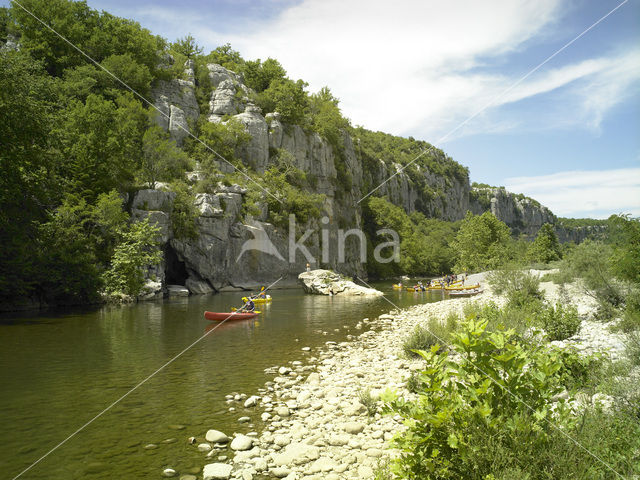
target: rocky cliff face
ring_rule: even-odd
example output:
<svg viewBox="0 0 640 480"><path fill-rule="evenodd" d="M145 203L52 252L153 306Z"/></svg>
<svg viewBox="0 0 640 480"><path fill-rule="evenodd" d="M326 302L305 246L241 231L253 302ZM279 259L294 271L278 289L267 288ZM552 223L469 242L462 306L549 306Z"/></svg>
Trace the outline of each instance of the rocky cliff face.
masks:
<svg viewBox="0 0 640 480"><path fill-rule="evenodd" d="M547 208L535 201L520 194L515 194L507 191L503 188L474 187L470 194L469 210L475 214L481 214L490 210L494 215L509 226L515 235L524 234L530 236L535 236L542 225L546 223L555 224L556 216Z"/></svg>
<svg viewBox="0 0 640 480"><path fill-rule="evenodd" d="M556 223L554 227L558 240L562 243L572 242L578 244L587 239L597 239L603 236L606 231L606 226L598 225L578 227L570 227L562 225L562 223Z"/></svg>
<svg viewBox="0 0 640 480"><path fill-rule="evenodd" d="M192 60L188 60L185 64L185 79L175 79L168 81L158 81L151 93L155 106L161 111L156 116L156 122L168 132L177 145L181 145L184 138L191 132L189 122L197 121L200 111L195 94L195 88L194 65ZM173 59L168 57L167 62L172 63Z"/></svg>
<svg viewBox="0 0 640 480"><path fill-rule="evenodd" d="M364 159L348 134L344 133L342 154L339 159L332 146L317 133L283 123L278 113L263 114L251 101L251 91L244 84L241 76L218 65L207 66L212 90L207 118L211 122L224 123L234 119L243 125L252 139L235 153L247 167L260 174L276 162L276 152L287 151L294 165L313 179L313 192L325 195L322 221L314 220L298 226L297 233L290 237L289 232L268 223L265 212L256 219L241 212L247 190L237 185L229 187L220 184L214 193L196 195L196 205L201 215L197 219L198 238L194 240L177 239L171 229L172 193L146 190L138 192L133 201L133 218L150 217L161 226L161 237L166 253L165 264L152 273L165 283L185 284L194 294L229 288L254 288L282 278L278 285L292 285L308 261L315 269L321 265L349 275L365 278L364 251L357 236L348 240L342 258L337 247L339 237L345 230L362 227L362 213L358 200L375 186L382 185L374 195L385 196L408 212L419 210L428 216L451 220L461 220L469 209L477 214L489 210L513 228L532 234L545 222L554 220L553 214L545 208L501 190L480 193L471 191L468 176L452 177L437 174L422 166L412 172L404 171L398 163L389 165L379 160ZM153 91L154 103L167 116L159 116L158 121L179 144L187 134L189 122L197 120L200 113L195 95L193 64L187 61L185 79L160 82ZM295 244L302 235L308 256ZM335 166L343 161L346 173L340 174ZM220 162L222 172L233 168ZM341 175L350 177L347 182Z"/></svg>

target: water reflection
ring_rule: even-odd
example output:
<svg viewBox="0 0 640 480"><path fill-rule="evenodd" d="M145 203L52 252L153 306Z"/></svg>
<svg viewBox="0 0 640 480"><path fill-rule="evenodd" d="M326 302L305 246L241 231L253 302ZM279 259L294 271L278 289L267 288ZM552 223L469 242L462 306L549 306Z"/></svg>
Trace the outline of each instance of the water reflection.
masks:
<svg viewBox="0 0 640 480"><path fill-rule="evenodd" d="M273 293L274 302L257 307L263 312L257 319L228 321L221 325L207 321L203 316L203 311L228 311L231 306L239 304L240 293L234 293L171 299L128 306L112 306L91 310L83 309L31 317L20 315L4 319L0 324L0 378L3 388L0 404L3 428L0 432L0 456L10 477L14 476L103 409L205 334L209 335L28 473L25 478L39 479L74 478L106 479L117 478L159 478L162 468L170 465L182 475L203 464L203 456L183 441L189 435L202 435L209 427L230 432L259 428L257 424L239 426L236 415L228 415L224 395L234 391L252 393L270 379L264 372L264 368L297 360L305 361L311 354L301 351L302 346L319 346L328 340L343 341L348 334L360 334L354 327L364 317L372 318L392 308L383 298L309 296L295 290L278 290ZM415 294L387 289L389 297L400 306L435 300L429 293ZM145 450L147 444L156 444L157 448Z"/></svg>

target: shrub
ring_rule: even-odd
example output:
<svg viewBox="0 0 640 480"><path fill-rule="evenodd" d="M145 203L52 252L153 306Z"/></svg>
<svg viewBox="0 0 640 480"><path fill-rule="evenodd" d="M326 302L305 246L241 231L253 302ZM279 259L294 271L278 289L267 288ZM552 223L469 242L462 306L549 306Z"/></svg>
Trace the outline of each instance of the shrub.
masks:
<svg viewBox="0 0 640 480"><path fill-rule="evenodd" d="M437 319L431 318L427 321L427 326L416 326L414 330L405 341L403 345L403 352L410 357L416 357L420 355L416 351L427 349L437 344L446 346L450 340L450 335L457 328L458 317L452 314L447 317L443 323Z"/></svg>
<svg viewBox="0 0 640 480"><path fill-rule="evenodd" d="M540 281L537 276L521 269L513 267L505 267L504 269L493 271L486 279L496 294L505 294L508 300L509 306L523 307L530 303L535 303L543 298L539 288Z"/></svg>
<svg viewBox="0 0 640 480"><path fill-rule="evenodd" d="M420 398L415 402L409 402L390 394L386 395L386 411L404 416L408 430L395 438L395 445L403 454L393 465L394 472L404 478L478 478L522 464L527 465L528 457L543 449L549 440L550 398L562 389L557 374L562 365L556 354L542 349L533 349L515 341L513 331L498 330L491 332L486 330L487 320L470 320L463 324L460 331L452 334L452 346L458 358L454 360L437 346L420 353L427 363L427 368L421 372ZM567 415L560 401L556 414L557 419ZM532 410L527 409L521 402L525 402ZM489 372L490 378L480 372ZM516 455L523 461L517 462Z"/></svg>
<svg viewBox="0 0 640 480"><path fill-rule="evenodd" d="M156 265L161 261L162 255L156 240L159 232L159 227L149 224L148 218L141 222L133 223L127 232L123 232L121 242L116 246L110 268L103 275L105 292L110 295L124 294L135 297L140 294L144 285L143 269L148 266Z"/></svg>
<svg viewBox="0 0 640 480"><path fill-rule="evenodd" d="M556 350L562 361L562 367L559 372L561 381L570 392L584 389L594 387L599 380L600 373L603 368L603 358L601 354L591 355L585 355L580 353L574 348L565 348Z"/></svg>
<svg viewBox="0 0 640 480"><path fill-rule="evenodd" d="M171 227L175 238L180 239L194 239L198 237L198 231L196 223L199 213L194 203L196 198L190 191L187 185L182 182L177 182L172 185L172 189L176 194L173 203L171 214Z"/></svg>
<svg viewBox="0 0 640 480"><path fill-rule="evenodd" d="M635 331L626 336L625 343L625 352L627 357L631 364L636 366L640 364L640 331Z"/></svg>
<svg viewBox="0 0 640 480"><path fill-rule="evenodd" d="M552 341L559 340L564 340L574 335L578 331L581 321L578 315L576 308L572 306L564 307L559 303L554 307L550 307L543 310L540 314L540 319L548 339Z"/></svg>

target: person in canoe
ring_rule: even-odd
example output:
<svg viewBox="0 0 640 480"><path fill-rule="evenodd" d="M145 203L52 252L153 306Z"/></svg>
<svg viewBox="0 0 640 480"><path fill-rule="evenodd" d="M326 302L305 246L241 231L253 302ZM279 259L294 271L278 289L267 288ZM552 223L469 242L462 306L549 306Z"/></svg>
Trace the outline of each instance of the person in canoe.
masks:
<svg viewBox="0 0 640 480"><path fill-rule="evenodd" d="M265 288L266 287L262 286L259 295L258 293L258 298L260 298L265 299L267 295L266 292Z"/></svg>
<svg viewBox="0 0 640 480"><path fill-rule="evenodd" d="M255 311L255 305L252 299L251 298L243 297L241 301L245 302L244 304L239 311L239 312L244 313L250 313Z"/></svg>

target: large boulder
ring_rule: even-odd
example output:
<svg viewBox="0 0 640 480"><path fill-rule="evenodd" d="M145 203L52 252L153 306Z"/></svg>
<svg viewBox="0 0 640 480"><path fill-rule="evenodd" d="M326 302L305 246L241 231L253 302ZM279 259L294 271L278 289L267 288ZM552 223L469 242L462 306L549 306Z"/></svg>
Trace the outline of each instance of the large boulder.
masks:
<svg viewBox="0 0 640 480"><path fill-rule="evenodd" d="M339 274L329 270L317 269L301 273L298 278L299 281L306 293L322 295L366 296L380 296L384 294L376 289L365 287L358 285Z"/></svg>

